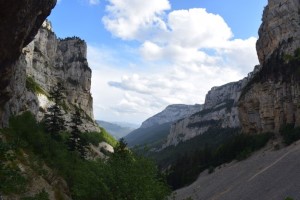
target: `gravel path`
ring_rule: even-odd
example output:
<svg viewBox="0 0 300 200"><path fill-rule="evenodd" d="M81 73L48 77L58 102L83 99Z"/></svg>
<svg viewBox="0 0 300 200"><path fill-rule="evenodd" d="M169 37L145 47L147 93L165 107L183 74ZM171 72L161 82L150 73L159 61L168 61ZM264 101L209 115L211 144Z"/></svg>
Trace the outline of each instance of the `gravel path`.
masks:
<svg viewBox="0 0 300 200"><path fill-rule="evenodd" d="M269 149L270 150L261 150L246 160L239 162L234 162L215 170L214 174L207 174L207 170L199 176L198 180L191 185L187 187L177 190L175 195L177 200L182 200L190 197L194 200L275 200L283 200L289 196L294 198L294 200L300 200L300 141L288 147L277 151Z"/></svg>

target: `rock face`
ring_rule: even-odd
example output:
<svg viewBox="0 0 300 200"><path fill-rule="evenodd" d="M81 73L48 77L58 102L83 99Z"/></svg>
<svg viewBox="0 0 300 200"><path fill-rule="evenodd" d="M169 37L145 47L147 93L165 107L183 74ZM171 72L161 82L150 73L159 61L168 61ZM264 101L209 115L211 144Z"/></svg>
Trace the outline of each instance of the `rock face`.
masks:
<svg viewBox="0 0 300 200"><path fill-rule="evenodd" d="M299 10L300 4L299 0L268 0L268 5L265 7L262 19L262 23L259 29L259 38L257 42L257 52L260 63L262 64L268 60L274 52L275 50L279 50L279 53L284 54L282 53L293 55L295 49L299 48L300 44L300 16ZM278 49L280 45L280 49Z"/></svg>
<svg viewBox="0 0 300 200"><path fill-rule="evenodd" d="M49 93L51 89L59 83L66 89L62 92L65 98L62 106L66 115L66 119L68 122L76 108L79 108L84 119L82 130L87 131L99 131L98 127L93 120L93 102L90 91L91 83L91 70L88 65L86 57L87 51L87 47L85 42L77 37L62 39L58 39L52 31L51 22L45 21L32 42L25 47L22 54L17 62L12 67L15 71L14 76L10 83L10 87L14 94L5 105L2 120L3 126L7 125L9 117L24 111L29 110L36 115L38 120L42 119L48 107L54 103L49 100Z"/></svg>
<svg viewBox="0 0 300 200"><path fill-rule="evenodd" d="M300 50L300 4L299 0L269 0L268 6L264 9L263 22L259 30L259 39L257 42L257 51L262 68L260 72L247 86L240 99L239 104L240 119L242 126L243 132L248 133L273 132L278 132L283 125L292 124L296 126L300 126L300 82L299 78Z"/></svg>
<svg viewBox="0 0 300 200"><path fill-rule="evenodd" d="M244 88L247 84L260 69L260 66L256 66L253 72L249 73L248 77L236 82L229 83L222 86L217 87L213 87L206 96L205 102L203 106L203 110L192 115L188 117L178 121L172 125L170 133L168 136L167 141L163 146L163 148L173 145L176 145L180 142L188 140L198 135L205 133L208 129L212 127L225 128L236 128L240 127L240 123L238 113L237 103L240 96Z"/></svg>
<svg viewBox="0 0 300 200"><path fill-rule="evenodd" d="M170 105L166 107L163 111L149 118L143 122L140 128L147 128L156 125L164 124L170 122L174 122L180 119L184 118L202 110L203 106L199 104L191 105L177 104L173 104L175 105Z"/></svg>
<svg viewBox="0 0 300 200"><path fill-rule="evenodd" d="M170 131L171 124L178 120L191 115L202 110L203 106L198 104L194 105L173 104L175 105L170 105L166 107L163 111L149 118L142 123L141 127L133 131L124 137L129 146L133 147L134 146L142 146L146 145L153 149L159 149L166 139L166 138Z"/></svg>
<svg viewBox="0 0 300 200"><path fill-rule="evenodd" d="M1 1L0 4L1 9L0 32L0 117L3 113L3 107L6 102L15 94L15 88L12 88L11 80L13 79L14 72L17 70L23 70L21 69L15 69L15 66L25 61L23 57L17 62L20 55L23 47L30 43L36 34L43 22L50 13L52 9L56 4L56 0L21 0L17 2L15 1ZM14 67L13 65L17 61Z"/></svg>

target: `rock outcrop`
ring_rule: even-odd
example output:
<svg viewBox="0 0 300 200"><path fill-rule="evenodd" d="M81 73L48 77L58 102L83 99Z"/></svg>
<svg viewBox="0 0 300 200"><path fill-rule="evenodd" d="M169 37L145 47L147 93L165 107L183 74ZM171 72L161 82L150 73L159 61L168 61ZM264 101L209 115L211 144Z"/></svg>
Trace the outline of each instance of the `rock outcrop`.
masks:
<svg viewBox="0 0 300 200"><path fill-rule="evenodd" d="M199 104L191 105L178 104L175 104L167 106L162 112L161 112L149 118L143 122L140 128L147 128L156 125L158 125L170 122L174 122L178 120L189 116L193 114L202 110L203 106Z"/></svg>
<svg viewBox="0 0 300 200"><path fill-rule="evenodd" d="M55 5L57 0L20 0L18 1L1 1L0 4L1 9L0 32L0 115L2 117L4 104L13 96L16 92L15 88L12 88L11 80L17 77L13 77L16 70L22 70L18 69L17 65L24 62L24 57L17 61L21 53L23 47L30 43L33 39L40 27ZM19 62L14 65L12 65L16 62Z"/></svg>
<svg viewBox="0 0 300 200"><path fill-rule="evenodd" d="M240 99L239 104L240 121L241 121L243 132L248 133L275 132L279 132L280 128L287 124L292 124L296 126L300 126L300 81L299 77L300 55L300 4L299 0L269 0L268 6L264 9L263 21L259 31L259 38L257 42L257 52L262 69L253 80L247 86Z"/></svg>
<svg viewBox="0 0 300 200"><path fill-rule="evenodd" d="M204 133L208 131L211 127L226 128L239 128L240 126L239 115L237 105L238 100L244 88L247 84L253 78L255 74L259 72L261 66L256 66L253 72L251 73L245 78L239 81L226 84L218 87L214 87L210 90L206 96L205 102L203 106L203 110L192 115L186 118L182 119L178 121L172 125L170 133L168 136L167 141L163 146L163 148L173 145L177 145L180 141L181 142L191 139L196 136Z"/></svg>
<svg viewBox="0 0 300 200"><path fill-rule="evenodd" d="M99 131L98 126L94 121L93 116L93 102L90 91L91 83L91 70L88 65L86 57L87 51L87 47L85 42L79 38L75 37L63 39L58 39L52 31L51 22L45 21L32 42L25 47L22 54L19 59L12 67L14 70L14 75L10 82L10 90L14 92L9 101L5 104L2 116L2 122L4 126L7 125L9 117L24 111L29 110L36 115L38 120L41 120L47 110L53 103L49 99L49 93L51 89L59 83L61 83L65 89L62 93L65 98L62 107L64 110L66 120L69 121L72 114L78 107L84 119L82 131Z"/></svg>
<svg viewBox="0 0 300 200"><path fill-rule="evenodd" d="M293 55L295 49L299 48L300 44L300 4L299 0L268 0L268 5L265 7L262 19L262 23L259 29L259 38L257 42L257 52L260 63L262 64L267 61L277 49L279 54L286 54Z"/></svg>

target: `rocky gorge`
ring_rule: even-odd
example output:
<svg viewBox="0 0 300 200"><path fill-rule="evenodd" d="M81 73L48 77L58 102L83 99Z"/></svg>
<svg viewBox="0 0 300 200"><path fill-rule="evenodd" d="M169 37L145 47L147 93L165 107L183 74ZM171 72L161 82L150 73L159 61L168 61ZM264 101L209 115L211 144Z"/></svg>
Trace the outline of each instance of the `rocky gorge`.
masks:
<svg viewBox="0 0 300 200"><path fill-rule="evenodd" d="M188 140L206 132L210 127L229 128L240 128L243 133L248 133L255 134L267 132L271 132L278 133L283 126L290 124L296 127L300 126L300 109L299 105L300 97L299 72L300 54L300 4L298 0L269 0L267 5L264 10L262 21L259 31L259 38L256 45L260 65L256 66L253 72L249 73L248 77L236 82L226 84L222 86L212 88L206 96L203 110L189 117L178 121L172 125L170 133L166 142L162 148L172 145L176 145L180 142Z"/></svg>

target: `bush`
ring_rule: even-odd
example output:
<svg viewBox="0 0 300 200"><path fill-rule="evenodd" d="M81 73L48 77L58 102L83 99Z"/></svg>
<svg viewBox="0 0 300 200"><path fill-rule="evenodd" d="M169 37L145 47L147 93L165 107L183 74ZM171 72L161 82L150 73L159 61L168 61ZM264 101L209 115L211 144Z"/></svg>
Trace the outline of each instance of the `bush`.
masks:
<svg viewBox="0 0 300 200"><path fill-rule="evenodd" d="M38 94L42 94L46 96L50 95L36 82L35 81L32 77L27 77L26 80L26 86L27 90L28 90L34 93Z"/></svg>
<svg viewBox="0 0 300 200"><path fill-rule="evenodd" d="M285 200L294 200L294 199L290 197L286 197Z"/></svg>
<svg viewBox="0 0 300 200"><path fill-rule="evenodd" d="M4 194L18 194L24 192L26 188L27 180L22 174L15 162L16 160L15 156L12 151L13 149L12 145L5 143L0 139L0 191Z"/></svg>
<svg viewBox="0 0 300 200"><path fill-rule="evenodd" d="M79 155L73 152L67 151L67 146L63 140L57 141L52 138L49 133L46 133L42 126L36 122L31 113L27 112L22 115L15 117L10 120L10 128L5 130L6 135L13 144L16 149L20 148L25 149L28 154L32 156L37 155L37 159L39 159L41 163L45 162L57 174L65 179L71 191L72 199L77 200L93 200L104 199L108 200L129 199L146 199L161 200L171 193L163 177L159 174L158 170L152 161L135 155L125 147L119 151L120 146L116 146L116 153L106 162L101 160L91 161L81 159ZM42 193L32 197L26 197L25 200L42 200L46 199L46 194ZM107 137L107 135L94 133L90 138L95 141ZM10 185L1 178L0 191ZM0 179L1 177L3 173L0 173Z"/></svg>
<svg viewBox="0 0 300 200"><path fill-rule="evenodd" d="M49 200L49 194L44 190L34 196L32 197L24 197L20 199L22 200Z"/></svg>
<svg viewBox="0 0 300 200"><path fill-rule="evenodd" d="M101 132L91 132L85 133L83 134L83 138L88 142L96 146L98 146L99 143L104 141L106 142L114 147L117 145L117 141L108 133L107 132L104 128L101 128Z"/></svg>
<svg viewBox="0 0 300 200"><path fill-rule="evenodd" d="M289 145L296 141L300 139L300 129L299 127L295 128L294 125L295 124L288 124L284 126L283 126L280 131L281 134L283 138L284 143L287 145Z"/></svg>

